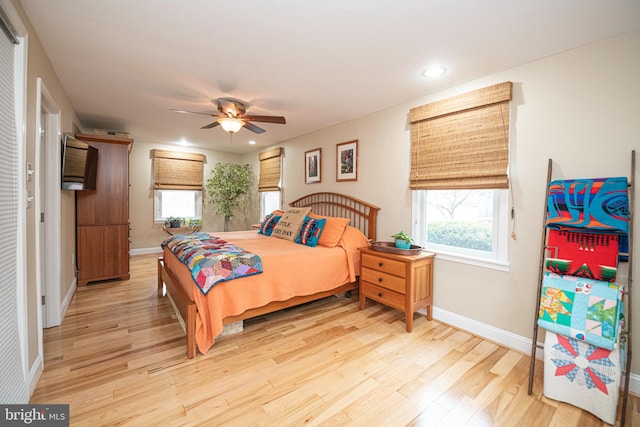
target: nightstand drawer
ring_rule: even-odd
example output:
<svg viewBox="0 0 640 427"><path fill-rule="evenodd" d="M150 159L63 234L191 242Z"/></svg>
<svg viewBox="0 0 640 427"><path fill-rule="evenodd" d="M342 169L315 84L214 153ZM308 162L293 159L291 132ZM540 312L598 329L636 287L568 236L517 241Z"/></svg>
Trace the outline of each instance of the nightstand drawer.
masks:
<svg viewBox="0 0 640 427"><path fill-rule="evenodd" d="M363 267L361 271L361 280L369 282L388 289L393 290L404 295L406 287L406 282L404 278L395 276L379 271Z"/></svg>
<svg viewBox="0 0 640 427"><path fill-rule="evenodd" d="M404 310L405 304L405 296L402 294L374 284L366 282L361 282L361 293L368 298L373 299L386 305L402 310Z"/></svg>
<svg viewBox="0 0 640 427"><path fill-rule="evenodd" d="M367 254L362 254L362 267L365 267L402 277L405 277L406 265L404 262L371 255Z"/></svg>

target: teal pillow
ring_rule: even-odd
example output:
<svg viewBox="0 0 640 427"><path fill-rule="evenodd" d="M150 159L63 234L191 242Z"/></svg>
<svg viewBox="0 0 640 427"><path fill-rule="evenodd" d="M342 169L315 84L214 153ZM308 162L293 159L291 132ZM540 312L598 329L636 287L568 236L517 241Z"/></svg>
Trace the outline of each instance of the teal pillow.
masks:
<svg viewBox="0 0 640 427"><path fill-rule="evenodd" d="M267 236L271 236L274 228L277 224L281 218L281 215L276 215L270 214L265 217L258 230L258 234L262 234Z"/></svg>
<svg viewBox="0 0 640 427"><path fill-rule="evenodd" d="M326 219L316 219L306 216L302 226L298 235L295 241L295 243L303 244L308 246L313 247L317 246L319 238L326 223Z"/></svg>

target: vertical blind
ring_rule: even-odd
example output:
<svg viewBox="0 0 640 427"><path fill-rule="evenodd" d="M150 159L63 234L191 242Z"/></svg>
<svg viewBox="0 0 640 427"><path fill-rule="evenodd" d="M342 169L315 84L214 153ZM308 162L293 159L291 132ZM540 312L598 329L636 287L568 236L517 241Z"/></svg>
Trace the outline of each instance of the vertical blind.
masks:
<svg viewBox="0 0 640 427"><path fill-rule="evenodd" d="M281 158L283 151L283 147L279 147L259 154L260 169L260 173L258 187L258 192L275 191L280 191Z"/></svg>
<svg viewBox="0 0 640 427"><path fill-rule="evenodd" d="M10 42L14 44L20 44L16 36L16 32L9 20L3 9L0 6L0 27Z"/></svg>
<svg viewBox="0 0 640 427"><path fill-rule="evenodd" d="M18 318L18 286L23 287L25 283L18 283L17 265L19 261L18 250L18 236L16 226L18 222L18 190L20 183L18 177L18 160L14 84L14 59L15 47L14 40L10 40L4 32L0 32L0 150L3 154L0 158L0 193L0 234L7 243L2 250L2 263L0 263L0 335L2 342L0 349L0 383L0 402L6 404L27 403L29 398L28 384L22 364L22 355L20 341ZM4 13L0 13L0 17L4 20Z"/></svg>
<svg viewBox="0 0 640 427"><path fill-rule="evenodd" d="M205 156L197 153L176 152L153 149L154 189L165 190L202 190L203 186L203 173Z"/></svg>
<svg viewBox="0 0 640 427"><path fill-rule="evenodd" d="M505 82L411 109L409 115L411 126L411 160L410 189L489 189L508 188L509 129L510 115L510 103L512 95L512 82Z"/></svg>

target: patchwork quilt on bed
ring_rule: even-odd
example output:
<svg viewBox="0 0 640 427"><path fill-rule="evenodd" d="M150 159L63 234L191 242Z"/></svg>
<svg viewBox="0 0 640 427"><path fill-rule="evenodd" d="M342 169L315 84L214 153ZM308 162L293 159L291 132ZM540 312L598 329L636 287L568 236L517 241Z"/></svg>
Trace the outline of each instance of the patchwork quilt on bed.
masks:
<svg viewBox="0 0 640 427"><path fill-rule="evenodd" d="M622 287L619 283L600 281L572 276L562 276L547 271L543 280L542 292L539 310L538 325L547 330L569 337L576 338L590 344L610 350L616 347L618 340L618 334L623 307L622 298Z"/></svg>
<svg viewBox="0 0 640 427"><path fill-rule="evenodd" d="M619 245L618 235L611 234L584 233L577 231L562 231L550 229L548 235L547 248L549 252L549 256L545 261L546 268L555 273L563 275L570 275L605 281L615 281L617 270L618 253Z"/></svg>
<svg viewBox="0 0 640 427"><path fill-rule="evenodd" d="M612 350L600 348L573 338L563 336L547 331L544 346L544 395L549 398L569 403L588 411L610 424L615 424L625 347L621 346Z"/></svg>
<svg viewBox="0 0 640 427"><path fill-rule="evenodd" d="M557 180L550 183L548 199L547 226L554 229L579 228L594 232L605 232L627 234L629 219L629 203L627 191L627 181L626 177L567 180Z"/></svg>
<svg viewBox="0 0 640 427"><path fill-rule="evenodd" d="M260 257L211 234L207 233L191 233L172 236L164 241L161 246L170 249L182 263L188 267L194 280L204 295L217 283L256 274L262 273L262 262Z"/></svg>

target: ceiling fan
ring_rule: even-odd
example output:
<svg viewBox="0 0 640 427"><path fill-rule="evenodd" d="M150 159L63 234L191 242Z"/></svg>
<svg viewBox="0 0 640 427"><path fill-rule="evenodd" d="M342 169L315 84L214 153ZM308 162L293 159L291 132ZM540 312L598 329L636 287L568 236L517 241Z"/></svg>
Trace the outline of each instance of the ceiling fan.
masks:
<svg viewBox="0 0 640 427"><path fill-rule="evenodd" d="M218 98L216 101L220 114L171 109L173 111L183 113L207 115L216 118L216 121L202 127L201 129L210 129L219 125L227 132L232 133L236 133L243 127L254 133L259 134L264 133L265 130L251 122L256 122L282 124L287 124L284 116L271 116L246 114L246 108L244 104L237 100L226 98Z"/></svg>

